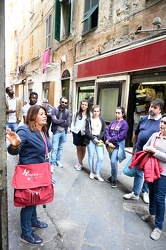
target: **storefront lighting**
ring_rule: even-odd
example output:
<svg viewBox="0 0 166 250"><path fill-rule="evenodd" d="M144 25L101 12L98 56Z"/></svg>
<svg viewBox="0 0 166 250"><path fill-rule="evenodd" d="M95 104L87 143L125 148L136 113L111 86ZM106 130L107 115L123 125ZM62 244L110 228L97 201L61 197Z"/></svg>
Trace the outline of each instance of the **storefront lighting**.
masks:
<svg viewBox="0 0 166 250"><path fill-rule="evenodd" d="M157 82L142 82L142 85L149 85L154 84L152 85L156 84L154 85L158 84L156 85L162 84L166 84L166 81L159 81Z"/></svg>

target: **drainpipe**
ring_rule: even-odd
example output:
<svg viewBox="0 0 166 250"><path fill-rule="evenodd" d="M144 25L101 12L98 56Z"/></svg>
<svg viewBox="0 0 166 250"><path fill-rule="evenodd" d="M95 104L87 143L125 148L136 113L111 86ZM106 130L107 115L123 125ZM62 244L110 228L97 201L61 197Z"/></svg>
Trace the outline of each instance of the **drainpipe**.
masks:
<svg viewBox="0 0 166 250"><path fill-rule="evenodd" d="M0 63L0 105L1 109L0 124L0 129L1 133L0 140L0 157L1 161L0 168L0 249L7 250L8 248L8 220L7 193L7 158L6 149L5 128L6 115L5 94L5 2L6 1L2 0L0 2L0 46L1 50Z"/></svg>

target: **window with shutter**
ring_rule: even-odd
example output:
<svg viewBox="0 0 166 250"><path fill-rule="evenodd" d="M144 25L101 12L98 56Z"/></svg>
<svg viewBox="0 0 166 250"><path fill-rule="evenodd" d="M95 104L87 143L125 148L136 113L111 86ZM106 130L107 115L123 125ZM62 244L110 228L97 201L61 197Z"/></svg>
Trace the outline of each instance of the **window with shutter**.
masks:
<svg viewBox="0 0 166 250"><path fill-rule="evenodd" d="M83 25L83 34L86 34L87 33L98 26L98 13L99 5L98 0L85 0L85 4L84 17L82 21Z"/></svg>
<svg viewBox="0 0 166 250"><path fill-rule="evenodd" d="M71 27L71 0L55 0L55 27L54 38L59 42L65 39L69 36Z"/></svg>
<svg viewBox="0 0 166 250"><path fill-rule="evenodd" d="M51 30L52 24L52 15L50 15L46 20L46 48L52 47L50 46L52 45L51 38L51 32L52 28Z"/></svg>

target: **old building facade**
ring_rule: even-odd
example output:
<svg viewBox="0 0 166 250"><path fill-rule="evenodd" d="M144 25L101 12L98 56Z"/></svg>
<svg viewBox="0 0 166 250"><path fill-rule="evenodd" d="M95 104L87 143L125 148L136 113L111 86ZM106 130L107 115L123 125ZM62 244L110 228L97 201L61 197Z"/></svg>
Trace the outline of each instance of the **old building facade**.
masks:
<svg viewBox="0 0 166 250"><path fill-rule="evenodd" d="M52 105L57 105L60 97L65 94L69 99L69 104L68 108L72 112L76 110L81 100L85 98L89 100L90 105L97 103L101 105L102 115L107 122L113 119L116 106L124 106L127 112L129 127L130 127L127 142L128 147L132 144L132 138L133 130L140 116L146 114L151 99L158 97L162 98L166 101L166 52L165 48L166 42L166 4L164 0L121 0L117 1L103 0L81 0L77 1L73 0L38 0L16 1L8 1L8 13L6 17L6 22L11 25L8 28L8 41L10 49L10 67L7 72L8 80L11 84L15 86L16 93L26 102L30 91L36 91L39 95L39 101L41 102L43 98L47 98ZM147 99L147 94L145 90L151 92L151 97ZM140 97L137 92L141 90L144 95ZM12 22L15 18L19 22ZM20 11L18 16L18 8Z"/></svg>

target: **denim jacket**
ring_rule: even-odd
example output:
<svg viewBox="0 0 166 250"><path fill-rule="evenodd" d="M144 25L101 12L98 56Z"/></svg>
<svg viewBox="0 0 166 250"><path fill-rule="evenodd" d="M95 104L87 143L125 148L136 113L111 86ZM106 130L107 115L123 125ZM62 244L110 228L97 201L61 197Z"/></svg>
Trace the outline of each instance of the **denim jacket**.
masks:
<svg viewBox="0 0 166 250"><path fill-rule="evenodd" d="M125 140L124 140L117 142L117 143L119 147L118 150L118 158L119 162L121 162L126 158L126 154L124 149L125 147Z"/></svg>

